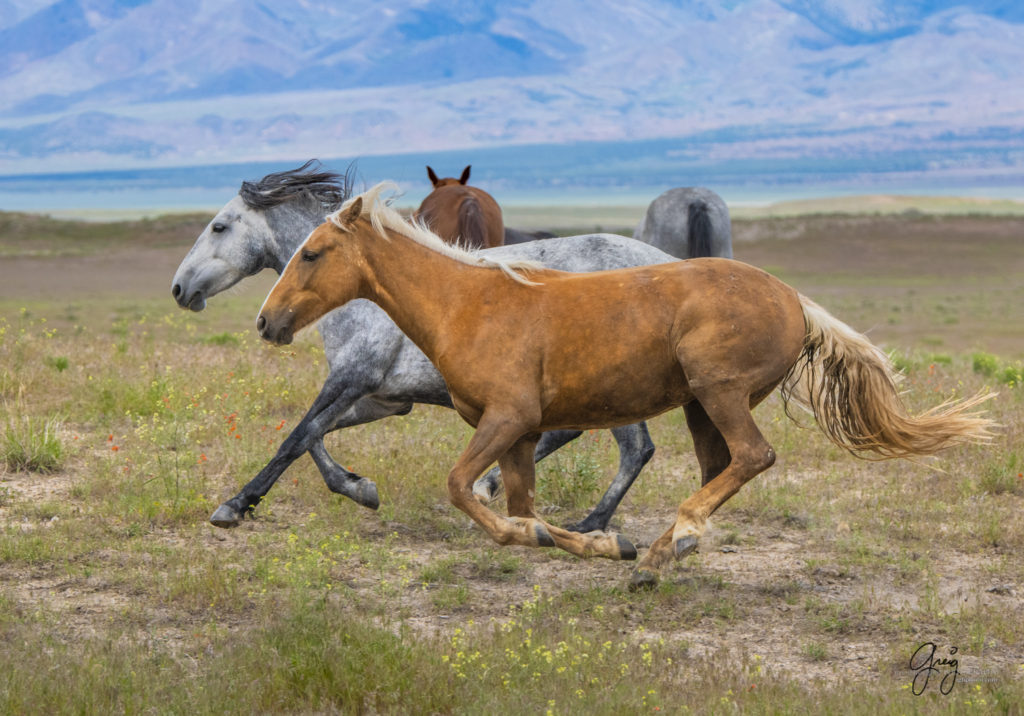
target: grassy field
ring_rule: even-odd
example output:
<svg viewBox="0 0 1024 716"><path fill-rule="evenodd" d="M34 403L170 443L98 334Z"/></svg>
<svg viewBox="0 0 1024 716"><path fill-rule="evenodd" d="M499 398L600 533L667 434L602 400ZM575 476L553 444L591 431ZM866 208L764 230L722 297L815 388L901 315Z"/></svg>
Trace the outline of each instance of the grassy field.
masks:
<svg viewBox="0 0 1024 716"><path fill-rule="evenodd" d="M209 514L260 469L310 404L327 371L317 335L311 331L285 350L258 341L252 321L273 276L262 275L214 300L200 315L177 310L169 296L169 279L207 217L183 216L112 224L67 222L0 213L0 695L3 713L642 713L1020 713L1024 699L1024 315L1024 219L998 216L800 215L735 221L736 256L780 276L888 349L905 372L906 400L916 410L987 387L1000 392L988 407L1002 428L992 446L959 448L922 462L859 462L786 418L775 396L755 413L780 460L721 509L697 553L671 569L657 590L628 592L629 564L580 560L555 551L497 547L446 501L444 478L471 431L451 411L420 406L410 414L333 434L327 446L340 462L379 482L382 506L373 513L328 492L308 456L289 468L252 520L229 532L208 525ZM658 451L621 507L614 525L643 547L671 523L679 500L699 483L682 414L675 411L650 423ZM578 518L597 501L614 469L615 445L606 432L594 432L541 464L538 502L555 524ZM913 655L933 643L935 672L910 668Z"/></svg>

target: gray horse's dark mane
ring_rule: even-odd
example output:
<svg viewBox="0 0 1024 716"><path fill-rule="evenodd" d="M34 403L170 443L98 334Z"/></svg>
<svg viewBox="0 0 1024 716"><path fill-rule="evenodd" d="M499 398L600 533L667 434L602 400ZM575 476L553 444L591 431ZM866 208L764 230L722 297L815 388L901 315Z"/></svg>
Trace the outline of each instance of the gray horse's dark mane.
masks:
<svg viewBox="0 0 1024 716"><path fill-rule="evenodd" d="M308 195L318 201L326 212L334 211L351 196L354 181L355 165L351 163L343 175L326 171L319 171L321 167L319 160L313 159L295 169L272 173L256 181L244 181L239 191L239 195L248 207L259 210L265 210L285 203L300 195Z"/></svg>

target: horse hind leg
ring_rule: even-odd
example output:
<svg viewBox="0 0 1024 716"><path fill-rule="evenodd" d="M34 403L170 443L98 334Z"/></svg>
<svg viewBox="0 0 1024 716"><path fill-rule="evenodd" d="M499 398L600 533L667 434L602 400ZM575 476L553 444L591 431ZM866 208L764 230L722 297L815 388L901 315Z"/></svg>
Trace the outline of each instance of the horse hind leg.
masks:
<svg viewBox="0 0 1024 716"><path fill-rule="evenodd" d="M580 522L565 526L567 530L583 533L606 530L609 522L624 497L643 468L653 456L655 449L645 422L615 428L611 431L617 442L620 455L619 469L611 484L594 509Z"/></svg>
<svg viewBox="0 0 1024 716"><path fill-rule="evenodd" d="M226 528L238 526L247 512L251 514L286 469L305 452L310 451L320 466L318 457L330 459L323 445L324 434L339 427L339 417L345 414L355 402L365 395L365 389L359 385L351 384L346 386L329 379L322 388L313 404L294 429L284 440L271 460L237 495L221 504L209 520L213 525ZM343 482L344 476L330 473L323 475L331 490L348 495L364 506L375 508L378 503L376 487L373 482L341 469L353 478L346 486ZM328 479L329 474L340 489L335 490Z"/></svg>
<svg viewBox="0 0 1024 716"><path fill-rule="evenodd" d="M700 402L695 400L684 406L685 417L693 439L695 454L701 470L702 486L706 485L725 470L731 460L727 443L719 430L710 419Z"/></svg>
<svg viewBox="0 0 1024 716"><path fill-rule="evenodd" d="M701 411L694 409L687 413L688 422L693 418L701 436L702 451L713 466L723 458L711 427L716 428L729 452L729 462L720 473L712 477L695 493L680 504L675 523L652 544L649 550L634 572L631 584L633 588L656 585L660 568L672 558L682 558L694 551L710 516L748 481L774 464L776 454L756 425L750 411L750 397L747 392L717 393L706 389L702 391ZM707 416L710 427L703 423L701 412Z"/></svg>

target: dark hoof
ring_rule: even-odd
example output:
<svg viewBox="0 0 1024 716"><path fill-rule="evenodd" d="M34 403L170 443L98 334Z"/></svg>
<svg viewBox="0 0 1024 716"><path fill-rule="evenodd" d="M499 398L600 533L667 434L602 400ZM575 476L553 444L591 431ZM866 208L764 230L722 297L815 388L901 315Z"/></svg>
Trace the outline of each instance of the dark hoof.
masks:
<svg viewBox="0 0 1024 716"><path fill-rule="evenodd" d="M643 589L651 589L657 586L659 579L658 575L654 572L645 568L638 568L633 570L629 586L630 591L637 591Z"/></svg>
<svg viewBox="0 0 1024 716"><path fill-rule="evenodd" d="M375 510L379 508L379 497L376 485L372 480L352 474L348 473L340 477L333 475L324 477L328 489L334 493L342 495L351 499L359 505Z"/></svg>
<svg viewBox="0 0 1024 716"><path fill-rule="evenodd" d="M223 528L229 528L238 526L241 522L243 518L243 514L224 502L215 512L210 519L211 524Z"/></svg>
<svg viewBox="0 0 1024 716"><path fill-rule="evenodd" d="M544 526L544 525L538 522L534 527L535 538L539 547L554 547L556 546L555 542L550 534Z"/></svg>
<svg viewBox="0 0 1024 716"><path fill-rule="evenodd" d="M693 535L689 535L675 542L674 547L675 559L682 559L691 553L696 549L698 542L697 538Z"/></svg>
<svg viewBox="0 0 1024 716"><path fill-rule="evenodd" d="M621 560L631 561L637 559L637 551L634 545L627 538L620 534L617 534L616 538Z"/></svg>
<svg viewBox="0 0 1024 716"><path fill-rule="evenodd" d="M373 481L363 478L360 482L356 489L356 496L353 497L354 501L363 506L373 510L377 510L380 504L377 486Z"/></svg>

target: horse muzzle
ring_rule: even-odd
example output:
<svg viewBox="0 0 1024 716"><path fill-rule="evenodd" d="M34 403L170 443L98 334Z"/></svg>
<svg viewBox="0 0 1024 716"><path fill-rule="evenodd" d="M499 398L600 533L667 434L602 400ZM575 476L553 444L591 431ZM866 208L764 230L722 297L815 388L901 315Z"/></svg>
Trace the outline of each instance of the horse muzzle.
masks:
<svg viewBox="0 0 1024 716"><path fill-rule="evenodd" d="M273 316L268 316L268 314L263 313L259 315L256 324L257 330L262 339L276 345L287 345L291 343L294 337L294 333L291 327L291 321L286 318L283 320L275 320Z"/></svg>
<svg viewBox="0 0 1024 716"><path fill-rule="evenodd" d="M183 287L181 283L175 282L171 290L172 296L181 308L190 310L196 312L202 311L206 305L206 298L202 290L194 290L190 291L187 287Z"/></svg>

